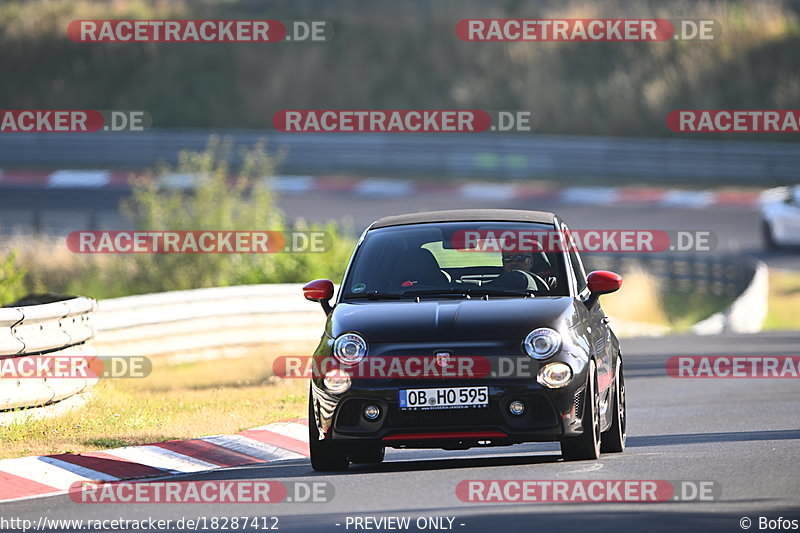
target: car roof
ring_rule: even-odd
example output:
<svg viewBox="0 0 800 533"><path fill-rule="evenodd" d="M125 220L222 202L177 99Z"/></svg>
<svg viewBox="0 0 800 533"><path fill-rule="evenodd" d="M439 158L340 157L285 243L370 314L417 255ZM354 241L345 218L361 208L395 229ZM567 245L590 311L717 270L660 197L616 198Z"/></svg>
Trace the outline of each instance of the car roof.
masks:
<svg viewBox="0 0 800 533"><path fill-rule="evenodd" d="M384 217L374 222L369 229L373 229L400 225L445 222L497 221L506 222L526 222L550 224L554 223L555 216L553 212L540 211L505 209L460 209L422 212Z"/></svg>

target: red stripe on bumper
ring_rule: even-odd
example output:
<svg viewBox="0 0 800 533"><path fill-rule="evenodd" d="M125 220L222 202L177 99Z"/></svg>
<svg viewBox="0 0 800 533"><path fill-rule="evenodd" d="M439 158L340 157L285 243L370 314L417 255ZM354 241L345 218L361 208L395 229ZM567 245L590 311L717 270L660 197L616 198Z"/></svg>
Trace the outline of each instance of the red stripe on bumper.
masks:
<svg viewBox="0 0 800 533"><path fill-rule="evenodd" d="M395 434L384 437L384 441L422 440L451 439L467 439L476 438L480 439L485 438L505 438L509 436L506 433L494 431L484 431L480 432L453 432L421 433Z"/></svg>

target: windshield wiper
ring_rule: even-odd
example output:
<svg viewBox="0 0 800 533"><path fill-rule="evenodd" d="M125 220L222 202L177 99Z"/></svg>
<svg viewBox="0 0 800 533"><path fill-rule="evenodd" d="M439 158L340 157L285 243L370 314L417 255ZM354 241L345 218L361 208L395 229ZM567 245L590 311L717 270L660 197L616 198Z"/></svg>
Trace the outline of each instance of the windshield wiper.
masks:
<svg viewBox="0 0 800 533"><path fill-rule="evenodd" d="M413 289L402 292L402 295L415 297L422 296L442 296L465 297L469 298L469 294L464 290L436 289Z"/></svg>
<svg viewBox="0 0 800 533"><path fill-rule="evenodd" d="M535 291L527 289L500 289L476 287L471 288L445 289L414 289L403 292L402 295L415 297L424 296L445 296L470 298L474 296L480 297L497 296L518 296L533 297Z"/></svg>
<svg viewBox="0 0 800 533"><path fill-rule="evenodd" d="M477 288L456 289L451 290L445 289L415 289L407 290L401 293L383 293L376 291L344 295L345 300L365 299L368 300L393 300L415 298L426 296L457 297L463 298L496 296L517 297L533 297L535 291L519 289L515 290L505 289L495 289Z"/></svg>
<svg viewBox="0 0 800 533"><path fill-rule="evenodd" d="M402 293L382 293L375 291L370 292L358 293L352 293L344 296L345 299L364 299L375 300L404 299L410 297Z"/></svg>
<svg viewBox="0 0 800 533"><path fill-rule="evenodd" d="M483 296L514 296L535 297L535 291L528 289L507 289L487 288L480 287L476 288L471 288L466 291L468 295Z"/></svg>
<svg viewBox="0 0 800 533"><path fill-rule="evenodd" d="M457 297L462 298L470 298L470 294L463 290L433 289L412 289L399 293L383 293L376 291L352 294L348 294L344 298L349 300L354 299L379 300L388 300L409 299L414 298L418 300L420 297L427 296Z"/></svg>

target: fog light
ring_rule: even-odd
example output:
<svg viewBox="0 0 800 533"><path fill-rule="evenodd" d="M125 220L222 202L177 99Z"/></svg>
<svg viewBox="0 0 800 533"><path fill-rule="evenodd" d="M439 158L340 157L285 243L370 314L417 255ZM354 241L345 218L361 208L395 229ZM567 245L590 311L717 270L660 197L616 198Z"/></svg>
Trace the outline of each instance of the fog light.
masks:
<svg viewBox="0 0 800 533"><path fill-rule="evenodd" d="M523 402L516 400L509 403L509 412L513 415L518 416L523 414L525 410L525 406Z"/></svg>
<svg viewBox="0 0 800 533"><path fill-rule="evenodd" d="M572 370L570 366L561 362L553 362L542 367L538 374L538 382L549 388L561 388L568 384L572 378Z"/></svg>
<svg viewBox="0 0 800 533"><path fill-rule="evenodd" d="M381 411L379 407L375 405L368 405L364 410L364 416L367 420L374 421L380 417Z"/></svg>
<svg viewBox="0 0 800 533"><path fill-rule="evenodd" d="M328 391L335 394L340 394L348 390L351 386L351 382L349 374L340 369L334 369L326 372L323 382Z"/></svg>

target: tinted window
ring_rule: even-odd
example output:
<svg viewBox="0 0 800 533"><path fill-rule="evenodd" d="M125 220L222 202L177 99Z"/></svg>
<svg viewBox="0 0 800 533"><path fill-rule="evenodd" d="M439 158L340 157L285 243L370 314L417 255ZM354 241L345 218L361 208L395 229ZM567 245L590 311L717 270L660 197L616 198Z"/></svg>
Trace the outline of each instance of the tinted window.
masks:
<svg viewBox="0 0 800 533"><path fill-rule="evenodd" d="M443 223L419 224L382 228L368 232L357 252L344 286L343 298L385 295L393 296L422 291L458 294L465 291L476 293L494 291L529 291L535 296L558 296L569 295L561 252L549 252L528 241L510 246L491 238L510 232L516 234L552 234L554 227L543 224L488 222L449 222ZM481 236L471 241L465 240L466 232L476 232Z"/></svg>

